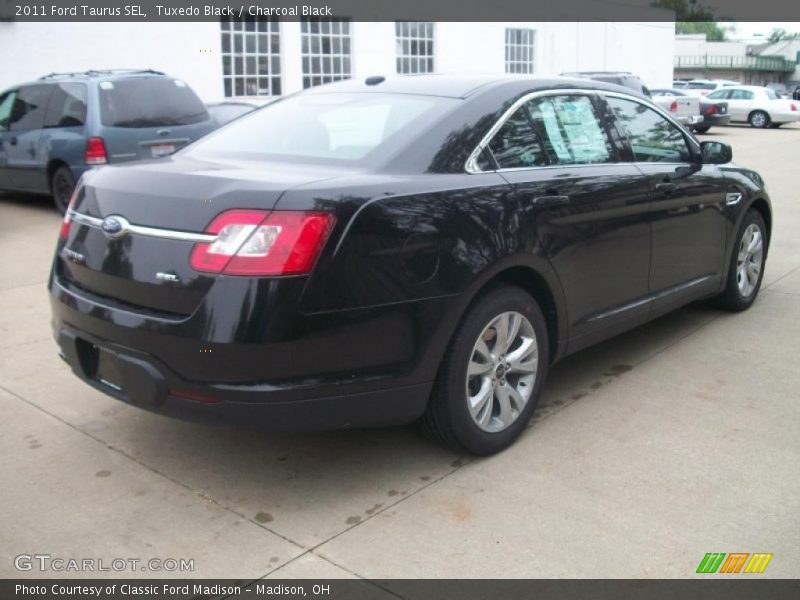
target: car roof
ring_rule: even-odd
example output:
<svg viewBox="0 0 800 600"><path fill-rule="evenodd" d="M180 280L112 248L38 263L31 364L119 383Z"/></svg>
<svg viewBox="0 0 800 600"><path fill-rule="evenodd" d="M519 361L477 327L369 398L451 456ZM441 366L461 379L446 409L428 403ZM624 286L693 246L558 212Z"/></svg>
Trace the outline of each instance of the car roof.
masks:
<svg viewBox="0 0 800 600"><path fill-rule="evenodd" d="M315 87L305 90L308 94L343 93L387 93L436 96L463 99L481 92L498 89L505 86L517 88L523 83L532 91L571 87L594 90L620 91L640 96L629 88L585 78L569 77L540 77L525 75L458 75L426 74L385 77L371 77L364 79L351 79ZM377 83L367 83L371 80Z"/></svg>
<svg viewBox="0 0 800 600"><path fill-rule="evenodd" d="M84 80L101 79L105 80L132 77L167 77L166 73L150 69L112 69L98 70L92 69L87 71L77 72L53 72L43 76L32 83L54 82L68 80Z"/></svg>

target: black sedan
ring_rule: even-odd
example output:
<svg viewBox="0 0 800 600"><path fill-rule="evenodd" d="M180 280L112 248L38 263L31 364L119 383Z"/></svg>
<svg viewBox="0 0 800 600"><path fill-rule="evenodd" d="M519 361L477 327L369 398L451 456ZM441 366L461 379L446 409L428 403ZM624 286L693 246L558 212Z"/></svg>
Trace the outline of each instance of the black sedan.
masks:
<svg viewBox="0 0 800 600"><path fill-rule="evenodd" d="M542 392L549 366L556 360L698 299L713 298L722 308L746 310L758 296L772 225L770 203L759 174L731 164L730 146L697 140L645 97L610 84L575 79L421 76L390 80L378 77L323 86L283 99L237 120L168 158L92 170L79 184L62 227L49 283L55 335L62 355L76 375L95 388L133 405L168 415L295 430L394 425L420 420L430 434L453 448L487 455L507 447L524 429Z"/></svg>
<svg viewBox="0 0 800 600"><path fill-rule="evenodd" d="M725 126L730 124L730 116L728 112L728 103L723 101L713 101L690 90L662 89L655 89L651 91L653 95L658 95L678 97L695 97L699 100L700 113L703 117L703 122L693 127L694 131L701 134L707 133L712 126Z"/></svg>

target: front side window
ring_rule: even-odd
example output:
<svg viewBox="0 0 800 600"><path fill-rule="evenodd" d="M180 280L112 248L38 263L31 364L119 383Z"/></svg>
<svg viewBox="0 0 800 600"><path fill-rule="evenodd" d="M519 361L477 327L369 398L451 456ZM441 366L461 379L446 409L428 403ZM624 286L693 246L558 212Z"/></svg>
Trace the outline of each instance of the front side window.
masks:
<svg viewBox="0 0 800 600"><path fill-rule="evenodd" d="M434 22L395 22L396 34L396 69L398 74L434 73Z"/></svg>
<svg viewBox="0 0 800 600"><path fill-rule="evenodd" d="M51 85L33 85L21 88L17 94L9 119L9 129L13 131L20 130L38 129L42 127L45 109L51 90Z"/></svg>
<svg viewBox="0 0 800 600"><path fill-rule="evenodd" d="M244 21L232 20L221 20L221 49L223 72L224 93L226 97L267 95L267 96L281 95L280 27L277 20L261 20L249 19Z"/></svg>
<svg viewBox="0 0 800 600"><path fill-rule="evenodd" d="M612 158L611 144L596 114L590 98L578 95L574 96L551 96L535 99L528 104L531 117L543 133L546 148L552 164L590 164L611 162Z"/></svg>
<svg viewBox="0 0 800 600"><path fill-rule="evenodd" d="M533 74L535 71L535 37L536 33L534 29L514 28L506 28L505 33L505 73Z"/></svg>
<svg viewBox="0 0 800 600"><path fill-rule="evenodd" d="M180 80L163 77L132 77L117 79L113 81L102 81L98 84L101 122L104 126L130 128L188 125L208 120L209 116L203 103L189 86Z"/></svg>
<svg viewBox="0 0 800 600"><path fill-rule="evenodd" d="M300 161L327 164L350 164L369 159L382 148L393 143L397 146L429 127L458 101L450 98L396 94L371 93L357 94L335 93L298 95L283 99L233 121L229 125L194 143L189 150L192 154L221 154L239 156L246 159Z"/></svg>
<svg viewBox="0 0 800 600"><path fill-rule="evenodd" d="M608 96L606 99L616 118L617 123L626 137L631 147L636 161L645 162L688 162L692 156L684 136L677 126L650 108L638 102Z"/></svg>
<svg viewBox="0 0 800 600"><path fill-rule="evenodd" d="M86 111L87 89L85 84L79 83L60 83L55 85L47 105L44 120L44 127L75 127L84 125L86 118Z"/></svg>
<svg viewBox="0 0 800 600"><path fill-rule="evenodd" d="M351 75L351 25L349 20L343 19L309 19L301 21L302 64L303 82L303 89L327 83L349 79Z"/></svg>

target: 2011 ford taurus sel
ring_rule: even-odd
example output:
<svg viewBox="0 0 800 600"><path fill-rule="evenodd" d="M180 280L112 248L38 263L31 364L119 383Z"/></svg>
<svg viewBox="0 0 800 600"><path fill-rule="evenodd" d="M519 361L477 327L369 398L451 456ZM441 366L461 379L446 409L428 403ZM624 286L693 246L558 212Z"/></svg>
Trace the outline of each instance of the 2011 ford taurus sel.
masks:
<svg viewBox="0 0 800 600"><path fill-rule="evenodd" d="M87 172L72 198L61 232L50 282L54 330L62 354L76 375L97 389L136 406L174 416L243 422L293 430L394 425L420 420L431 434L451 447L481 455L507 448L525 427L542 392L549 365L560 358L693 301L709 297L731 311L749 308L759 291L773 219L761 176L731 164L731 148L721 143L698 141L649 100L621 87L586 80L433 76L339 82L290 96L238 120L169 157Z"/></svg>

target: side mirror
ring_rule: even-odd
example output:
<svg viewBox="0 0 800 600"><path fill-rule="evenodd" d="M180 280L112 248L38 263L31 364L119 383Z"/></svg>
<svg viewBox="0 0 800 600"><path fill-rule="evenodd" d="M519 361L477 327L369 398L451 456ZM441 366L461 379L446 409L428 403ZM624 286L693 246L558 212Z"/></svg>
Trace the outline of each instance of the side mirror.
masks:
<svg viewBox="0 0 800 600"><path fill-rule="evenodd" d="M730 145L724 143L712 141L705 141L701 143L701 150L702 162L706 164L724 164L732 161L732 149Z"/></svg>

